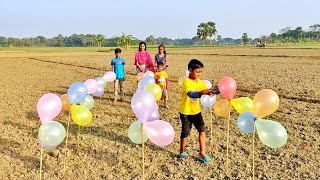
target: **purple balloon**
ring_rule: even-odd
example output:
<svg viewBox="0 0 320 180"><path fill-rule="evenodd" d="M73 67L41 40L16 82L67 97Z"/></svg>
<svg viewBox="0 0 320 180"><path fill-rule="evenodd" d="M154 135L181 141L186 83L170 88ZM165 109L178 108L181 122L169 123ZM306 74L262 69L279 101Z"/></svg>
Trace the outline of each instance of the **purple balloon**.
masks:
<svg viewBox="0 0 320 180"><path fill-rule="evenodd" d="M131 100L131 106L134 113L138 119L142 124L146 122L156 107L155 106L155 101L154 96L150 92L143 90L138 90L133 96Z"/></svg>
<svg viewBox="0 0 320 180"><path fill-rule="evenodd" d="M155 108L153 112L151 114L147 121L149 122L150 121L159 120L160 119L160 115L157 108Z"/></svg>
<svg viewBox="0 0 320 180"><path fill-rule="evenodd" d="M152 71L147 71L145 72L143 77L150 76L154 78L155 75L154 74Z"/></svg>
<svg viewBox="0 0 320 180"><path fill-rule="evenodd" d="M150 140L155 144L161 147L167 146L168 145L172 143L174 139L174 130L173 128L168 122L160 120L154 120L156 121L145 122L147 123L143 124L144 131L147 135Z"/></svg>
<svg viewBox="0 0 320 180"><path fill-rule="evenodd" d="M103 85L99 85L97 89L93 94L93 96L97 97L101 97L103 95L104 91L104 86Z"/></svg>

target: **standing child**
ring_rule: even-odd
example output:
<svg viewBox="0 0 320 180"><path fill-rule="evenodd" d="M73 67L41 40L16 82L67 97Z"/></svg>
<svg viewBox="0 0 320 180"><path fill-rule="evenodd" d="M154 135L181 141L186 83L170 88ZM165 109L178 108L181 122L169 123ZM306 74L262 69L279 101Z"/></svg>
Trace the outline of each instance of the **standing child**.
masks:
<svg viewBox="0 0 320 180"><path fill-rule="evenodd" d="M162 91L162 99L163 99L165 104L165 108L167 109L169 108L168 103L168 94L167 90L168 88L167 84L168 76L167 72L164 69L164 63L162 62L158 62L157 64L158 70L155 74L155 79L157 84L161 87ZM158 101L158 106L160 102L161 101Z"/></svg>
<svg viewBox="0 0 320 180"><path fill-rule="evenodd" d="M114 85L114 93L115 97L114 102L117 102L119 98L118 92L120 86L120 99L123 103L125 101L123 95L124 97L124 85L125 73L124 68L125 62L124 58L120 57L121 55L121 50L120 48L116 48L115 51L115 55L116 57L111 60L112 70L113 71L114 71L116 75L116 79Z"/></svg>
<svg viewBox="0 0 320 180"><path fill-rule="evenodd" d="M206 129L203 118L201 114L200 102L199 98L203 95L211 95L214 93L212 89L208 89L204 82L201 80L199 78L202 72L204 66L199 60L193 59L188 63L189 76L184 81L182 85L182 99L179 110L180 112L180 117L182 124L182 129L180 139L180 152L179 157L182 158L186 157L188 155L185 151L185 147L187 142L187 138L189 135L193 124L199 133L199 138L200 150L198 159L205 163L209 163L210 159L205 152L205 133Z"/></svg>

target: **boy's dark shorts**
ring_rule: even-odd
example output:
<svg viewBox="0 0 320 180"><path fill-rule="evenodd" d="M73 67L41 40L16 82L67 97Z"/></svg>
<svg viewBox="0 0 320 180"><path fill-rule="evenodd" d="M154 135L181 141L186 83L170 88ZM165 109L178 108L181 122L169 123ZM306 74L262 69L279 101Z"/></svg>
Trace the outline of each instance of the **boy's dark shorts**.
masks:
<svg viewBox="0 0 320 180"><path fill-rule="evenodd" d="M206 130L206 129L201 112L195 115L185 115L180 113L180 117L182 124L182 129L180 138L185 138L189 136L192 126L193 123L195 127L198 131L199 132L205 132Z"/></svg>

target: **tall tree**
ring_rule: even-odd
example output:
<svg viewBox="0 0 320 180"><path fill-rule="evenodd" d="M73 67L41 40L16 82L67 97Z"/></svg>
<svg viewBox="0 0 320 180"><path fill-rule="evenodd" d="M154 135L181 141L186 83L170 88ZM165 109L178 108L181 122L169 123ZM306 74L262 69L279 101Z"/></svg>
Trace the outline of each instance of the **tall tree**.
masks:
<svg viewBox="0 0 320 180"><path fill-rule="evenodd" d="M147 40L145 40L147 44L153 45L156 44L156 40L151 34L150 36L145 39Z"/></svg>
<svg viewBox="0 0 320 180"><path fill-rule="evenodd" d="M123 33L122 33L123 35L119 38L117 42L117 46L121 47L124 46L125 46L127 50L128 50L133 42L134 42L135 38L131 35L127 35Z"/></svg>
<svg viewBox="0 0 320 180"><path fill-rule="evenodd" d="M249 41L249 39L247 33L243 33L242 37L242 41L244 45L247 45Z"/></svg>
<svg viewBox="0 0 320 180"><path fill-rule="evenodd" d="M99 52L101 52L101 48L104 43L105 43L105 39L103 35L97 35L96 40L98 48L99 48Z"/></svg>
<svg viewBox="0 0 320 180"><path fill-rule="evenodd" d="M204 41L209 38L209 42L211 45L211 38L217 31L215 25L215 23L210 21L210 22L205 23L201 23L198 25L197 34L200 39L202 39L203 45L204 43Z"/></svg>

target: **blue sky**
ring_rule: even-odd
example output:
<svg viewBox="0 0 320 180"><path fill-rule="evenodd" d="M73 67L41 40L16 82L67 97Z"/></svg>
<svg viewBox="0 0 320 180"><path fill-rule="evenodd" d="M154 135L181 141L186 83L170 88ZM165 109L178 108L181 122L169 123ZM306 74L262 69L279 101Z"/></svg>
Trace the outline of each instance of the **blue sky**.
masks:
<svg viewBox="0 0 320 180"><path fill-rule="evenodd" d="M61 34L69 36L74 33L93 34L101 33L107 37L118 36L123 32L127 34L131 34L137 38L144 39L149 35L173 38L191 38L196 35L197 25L202 22L212 21L216 23L217 33L223 37L239 38L246 31L249 37L258 37L265 34L268 35L272 32L278 33L281 28L289 26L292 27L302 26L305 30L309 25L320 24L320 0L225 0L221 1L215 0L161 0L157 1L147 0L119 0L115 1L101 0L54 0L50 1L40 0L0 0L0 36L10 37L34 37L40 35L51 37Z"/></svg>

